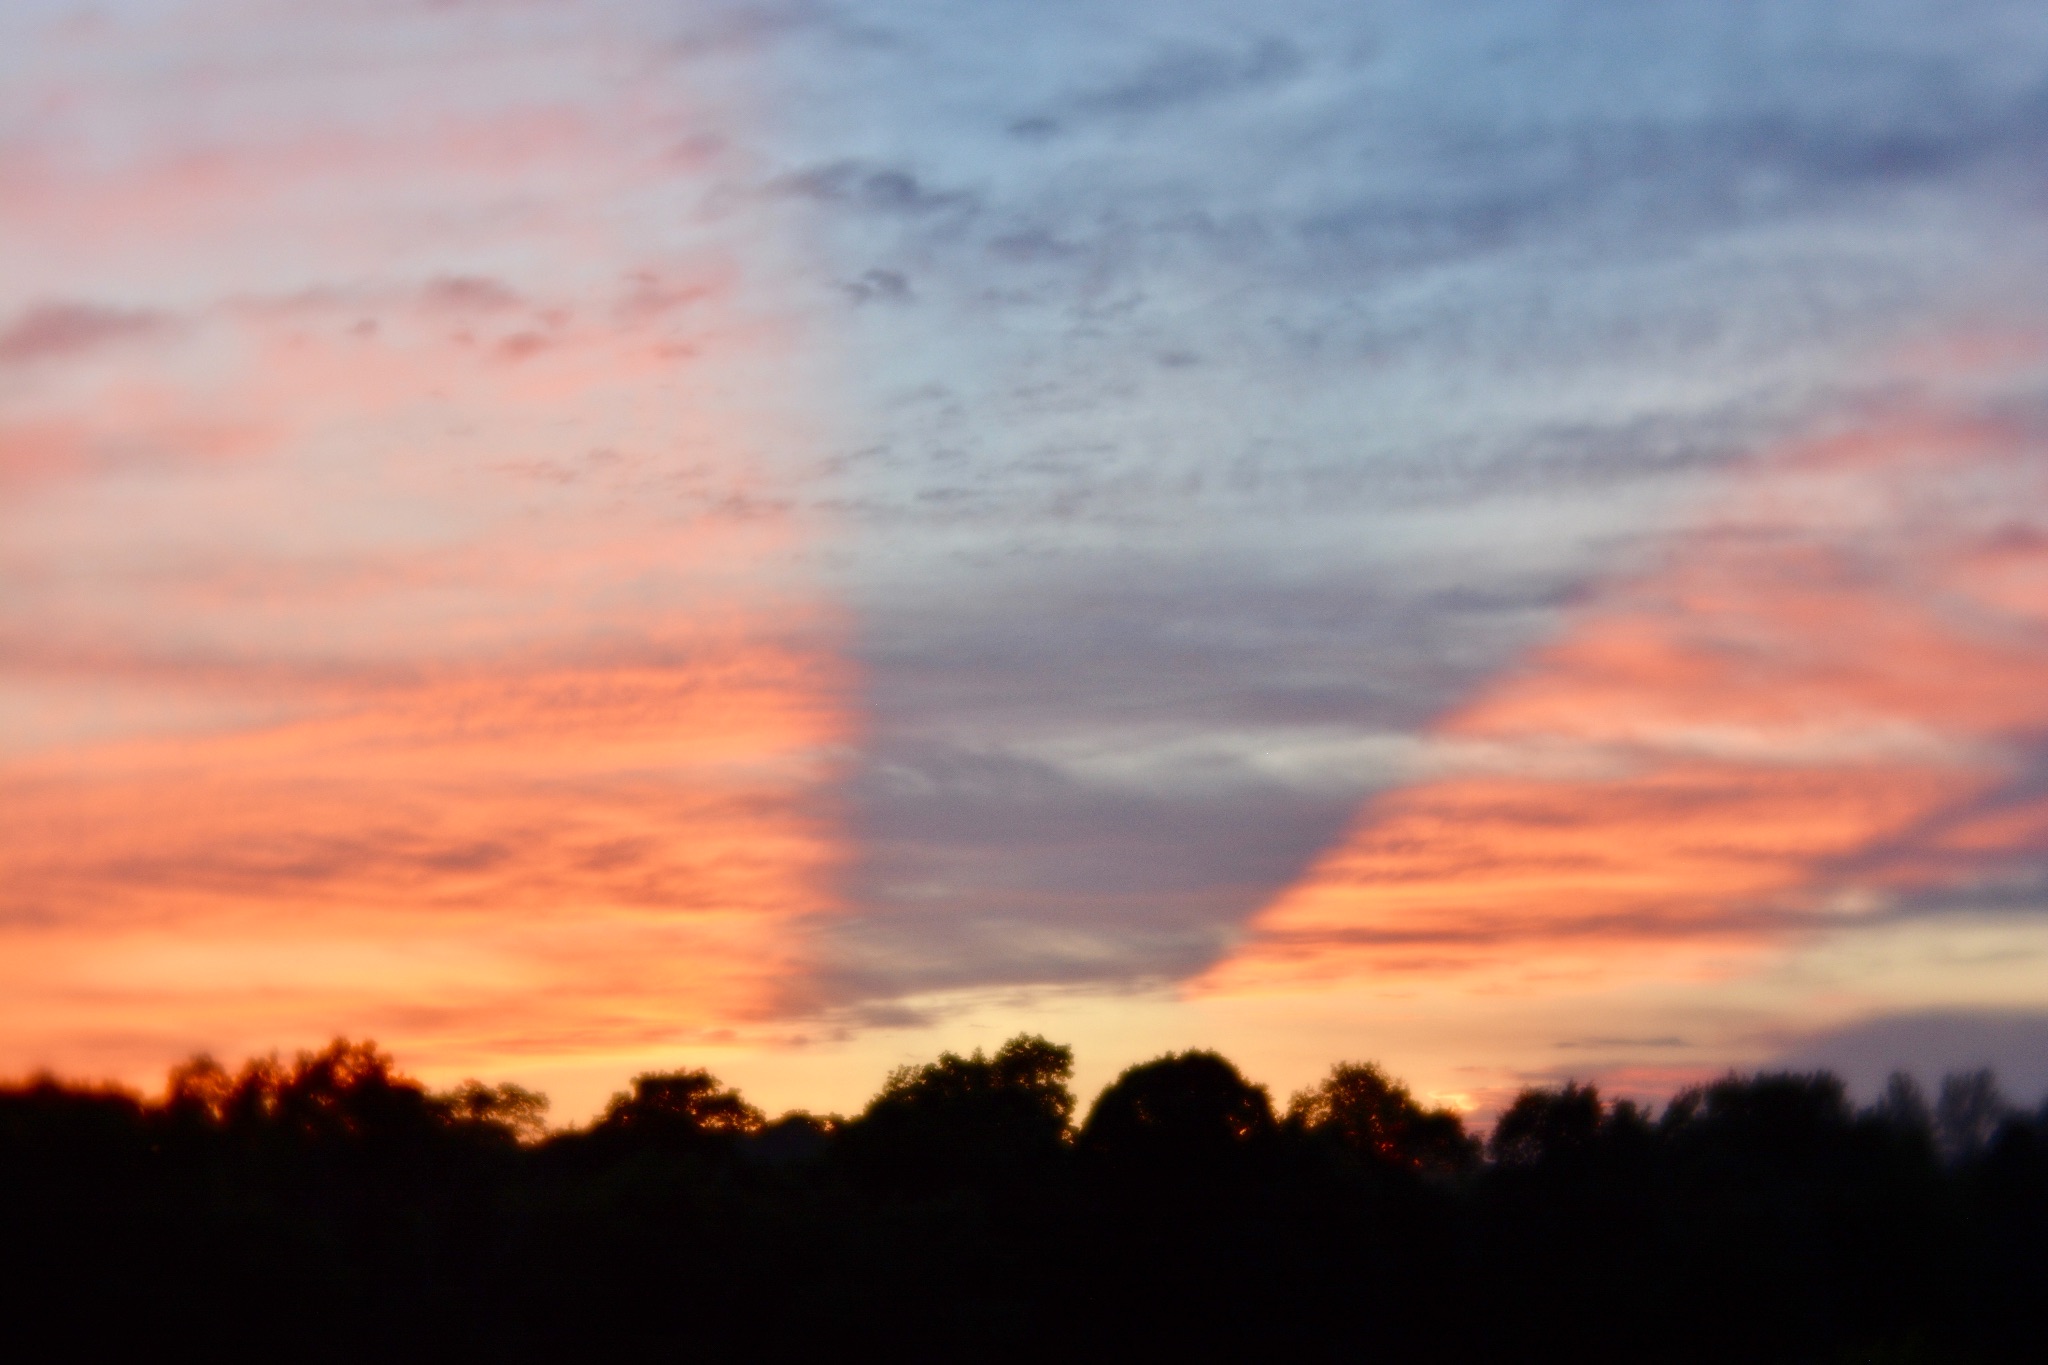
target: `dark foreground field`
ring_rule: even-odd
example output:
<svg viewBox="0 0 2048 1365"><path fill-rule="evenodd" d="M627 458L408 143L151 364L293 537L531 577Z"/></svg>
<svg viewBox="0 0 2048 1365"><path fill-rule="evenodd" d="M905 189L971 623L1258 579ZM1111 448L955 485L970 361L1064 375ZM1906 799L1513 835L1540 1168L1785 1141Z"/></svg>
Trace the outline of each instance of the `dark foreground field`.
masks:
<svg viewBox="0 0 2048 1365"><path fill-rule="evenodd" d="M642 1077L590 1129L544 1134L539 1099L510 1086L428 1094L363 1045L227 1072L202 1059L175 1072L163 1102L45 1080L0 1091L0 1264L11 1334L70 1343L59 1355L99 1356L115 1348L287 1360L412 1359L1058 1358L1457 1361L2024 1361L2048 1357L2048 1117L2009 1110L1984 1076L1952 1078L1932 1110L1907 1083L1859 1114L1829 1075L1734 1077L1681 1096L1656 1115L1581 1088L1524 1094L1481 1146L1451 1114L1424 1111L1374 1067L1342 1066L1277 1117L1267 1096L1214 1053L1172 1055L1125 1072L1075 1128L1067 1049L1020 1037L989 1058L951 1056L897 1074L857 1118L765 1117L701 1071Z"/></svg>

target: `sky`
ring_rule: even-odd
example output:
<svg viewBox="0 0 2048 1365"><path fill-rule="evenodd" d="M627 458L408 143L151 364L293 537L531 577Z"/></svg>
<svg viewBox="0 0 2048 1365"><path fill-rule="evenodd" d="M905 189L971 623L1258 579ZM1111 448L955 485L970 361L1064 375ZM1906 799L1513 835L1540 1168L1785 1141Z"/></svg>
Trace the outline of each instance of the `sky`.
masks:
<svg viewBox="0 0 2048 1365"><path fill-rule="evenodd" d="M1522 1086L1584 1077L1647 1099L1732 1067L1832 1065L1868 1094L1888 1069L1995 1065L2025 1099L2048 1087L2048 14L2027 3L1472 3L560 0L18 1L0 20L0 1065L153 1084L170 1062L372 1036L426 1079L521 1079L579 1119L635 1071L706 1065L768 1107L856 1108L893 1066L1035 1030L1077 1046L1081 1091L1166 1048L1218 1047L1283 1096L1340 1059L1378 1059L1429 1099L1488 1115Z"/></svg>

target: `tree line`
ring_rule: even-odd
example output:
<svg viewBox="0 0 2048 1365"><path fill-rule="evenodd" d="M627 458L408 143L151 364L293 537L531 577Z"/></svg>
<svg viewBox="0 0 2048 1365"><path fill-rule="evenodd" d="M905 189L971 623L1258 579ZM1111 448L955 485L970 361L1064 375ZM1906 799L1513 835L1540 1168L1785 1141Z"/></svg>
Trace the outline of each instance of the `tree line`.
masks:
<svg viewBox="0 0 2048 1365"><path fill-rule="evenodd" d="M1345 1360L1999 1361L2032 1358L2048 1276L2048 1113L2015 1109L1985 1072L1949 1077L1931 1102L1903 1075L1863 1110L1828 1073L1732 1076L1682 1092L1657 1111L1578 1084L1522 1092L1483 1138L1372 1064L1342 1063L1282 1107L1219 1054L1187 1050L1130 1067L1078 1116L1070 1048L1022 1035L999 1047L896 1070L857 1116L767 1115L702 1069L640 1075L588 1126L548 1130L545 1097L510 1084L429 1091L368 1042L226 1068L203 1056L173 1070L161 1100L42 1077L0 1089L0 1283L18 1332L39 1321L86 1349L133 1339L298 1357L526 1359L629 1349L667 1360L852 1349L907 1358L1065 1355L1204 1359L1292 1351Z"/></svg>

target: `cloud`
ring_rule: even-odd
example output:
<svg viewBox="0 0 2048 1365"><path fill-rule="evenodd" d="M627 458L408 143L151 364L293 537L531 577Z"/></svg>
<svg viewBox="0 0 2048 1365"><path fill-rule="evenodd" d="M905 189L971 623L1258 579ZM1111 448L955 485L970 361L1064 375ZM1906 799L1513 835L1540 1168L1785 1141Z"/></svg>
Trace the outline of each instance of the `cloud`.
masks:
<svg viewBox="0 0 2048 1365"><path fill-rule="evenodd" d="M784 840L810 840L800 802L809 764L838 737L831 690L818 665L737 636L679 642L677 662L661 667L549 667L503 661L488 670L379 689L355 687L296 722L87 746L10 767L9 804L36 814L16 821L1 853L9 869L8 918L34 918L39 907L67 907L72 927L159 915L182 902L199 918L242 904L308 913L467 908L511 916L555 905L782 916L817 908L791 884L742 893L747 878L778 878L809 858L747 853L745 841L778 827Z"/></svg>
<svg viewBox="0 0 2048 1365"><path fill-rule="evenodd" d="M480 276L445 275L430 281L422 291L425 302L430 306L461 312L494 312L519 306L522 301L519 295L502 281Z"/></svg>
<svg viewBox="0 0 2048 1365"><path fill-rule="evenodd" d="M771 188L828 204L847 207L870 213L919 217L943 212L970 211L976 206L973 194L960 190L937 190L924 183L915 172L899 167L848 161L813 168L778 180Z"/></svg>
<svg viewBox="0 0 2048 1365"><path fill-rule="evenodd" d="M1306 62L1297 48L1284 38L1269 35L1240 50L1190 45L1172 45L1126 79L1108 86L1072 96L1071 107L1083 112L1128 116L1153 114L1232 93L1259 89L1279 83L1301 72Z"/></svg>
<svg viewBox="0 0 2048 1365"><path fill-rule="evenodd" d="M846 820L854 851L842 882L851 913L826 930L821 988L831 999L1037 980L1115 986L1187 976L1213 961L1253 911L1340 833L1361 794L1395 780L1410 757L1409 733L1473 684L1540 619L1561 589L1540 580L1489 593L1459 587L1457 566L1411 561L1402 572L1360 566L1307 590L1241 562L1212 563L1196 574L1174 559L1124 558L1112 594L1082 565L1064 580L1039 570L1013 577L992 614L979 593L924 603L913 617L902 602L870 608L856 649L868 701L862 744L845 777Z"/></svg>
<svg viewBox="0 0 2048 1365"><path fill-rule="evenodd" d="M33 79L0 97L35 137L0 145L0 176L12 176L3 256L37 262L36 298L179 298L175 316L92 305L0 298L9 413L0 441L6 618L0 639L0 1069L46 1064L140 1077L194 1047L253 1052L344 1031L373 1034L424 1066L643 1052L787 1013L812 966L810 920L831 917L844 848L829 790L853 727L843 618L802 562L818 527L793 512L779 464L802 451L808 344L778 291L786 262L773 210L719 192L763 179L726 138L677 157L676 144L730 125L709 80L678 84L660 40L674 25L653 11L402 7L374 21L285 5L198 4L168 22L136 10L84 47L14 16L0 17L0 46L32 54ZM128 345L176 326L180 347Z"/></svg>
<svg viewBox="0 0 2048 1365"><path fill-rule="evenodd" d="M1678 953L1768 947L1817 926L1909 911L1913 898L1956 905L2015 865L2040 875L2038 735L2048 721L2048 644L2038 597L2013 590L2048 570L2030 534L2016 534L2012 518L2044 504L2035 431L1892 415L1873 428L1795 448L1734 475L1730 492L1649 571L1592 592L1561 636L1431 728L1445 742L1479 746L1481 771L1396 789L1371 801L1351 835L1254 920L1248 943L1204 985L1225 992L1411 973L1533 985L1550 976L1593 982ZM2017 780L2029 794L2017 807L1996 794Z"/></svg>
<svg viewBox="0 0 2048 1365"><path fill-rule="evenodd" d="M112 308L82 303L55 303L34 307L0 331L0 365L27 365L75 356L117 343L159 337L175 329L170 317L152 310Z"/></svg>
<svg viewBox="0 0 2048 1365"><path fill-rule="evenodd" d="M1321 508L1355 511L1393 497L1456 500L1519 488L1593 489L1703 469L1796 428L1872 381L1868 349L1963 298L2020 313L2012 281L2034 278L2028 171L2048 133L2035 20L2009 5L1957 17L1897 9L1843 41L1822 8L1795 6L1782 29L1758 30L1706 7L1678 6L1591 21L1571 6L1479 6L1451 25L1419 13L1287 4L1249 30L1241 12L1150 4L1054 18L1006 5L894 14L899 42L800 44L779 60L804 99L787 152L844 281L882 261L918 281L919 319L863 319L885 361L861 368L877 409L856 441L892 450L891 478L864 481L859 505L903 516L975 513L1018 538L1180 479L1206 478L1212 499L1242 463ZM973 438L888 403L895 393L942 382L973 411ZM1056 489L1038 452L1079 429L1101 452ZM1159 354L1204 356L1203 396L1160 383ZM965 498L943 450L966 450L979 487ZM1105 104L1170 108L1170 119L1108 114ZM1274 504L1239 505L1285 536Z"/></svg>
<svg viewBox="0 0 2048 1365"><path fill-rule="evenodd" d="M1750 455L1928 378L1888 352L1977 311L2038 312L2038 215L2025 170L2042 140L2039 22L2014 5L1956 16L1895 8L1845 38L1823 6L1796 7L1765 31L1703 5L1589 15L1580 7L1487 5L1458 12L1143 4L1090 13L998 5L844 8L893 29L891 42L838 42L817 31L776 55L793 103L779 179L831 252L825 295L883 263L916 283L916 309L843 309L855 400L817 504L857 531L845 559L874 720L849 792L861 848L845 951L863 991L905 981L1157 979L1220 951L1393 773L1363 756L1349 788L1263 773L1235 737L1293 732L1361 754L1362 737L1417 731L1468 703L1571 603L1625 578ZM2006 779L1986 769L1949 788L1951 749L1911 760L1911 733L1802 738L1848 751L1841 772L1787 771L1772 795L1727 734L1690 734L1655 783L1588 794L1589 842L1636 798L1700 821L1746 796L1796 816L1848 794L1875 830L1914 827L1925 802L1957 813ZM1618 918L1681 959L1725 928L1723 945L1772 943L1812 878L1838 877L1883 842L1810 820L1782 851L1751 835L1790 897L1739 915L1693 905L1660 924ZM1438 737L1439 779L1500 807L1503 839L1555 780L1526 771L1522 806L1468 766L1492 739ZM1851 774L1874 746L1902 763L1887 805ZM1549 758L1615 768L1612 746L1566 737ZM1129 895L1115 865L1144 869L1159 895ZM1917 893L1886 876L1886 903L1902 914ZM1587 910L1583 934L1595 952L1605 911Z"/></svg>
<svg viewBox="0 0 2048 1365"><path fill-rule="evenodd" d="M859 279L844 284L842 288L850 300L856 304L875 302L906 303L913 300L914 295L908 280L900 271L876 268L864 272Z"/></svg>
<svg viewBox="0 0 2048 1365"><path fill-rule="evenodd" d="M1446 980L1512 957L1591 980L1628 952L1745 952L1825 915L1936 919L1966 903L2016 915L2039 900L2040 761L2015 677L2039 558L2015 472L1960 403L1933 422L1978 502L1941 504L1942 479L1866 447L1814 507L1896 495L1896 512L1835 526L1712 492L1728 469L1871 400L1943 388L1894 343L2039 318L2043 22L2030 6L1888 7L1848 32L1828 5L1788 5L1761 29L1722 7L1196 5L1149 0L1111 7L841 3L395 9L378 21L267 3L116 16L90 46L11 27L34 57L0 154L6 257L38 263L0 315L19 329L51 300L158 300L185 346L98 339L91 366L14 362L0 456L10 622L0 649L0 776L80 754L93 774L55 806L96 829L133 764L136 847L77 841L80 864L41 883L129 912L105 972L84 935L37 961L78 989L41 1036L90 1033L93 999L157 1000L158 1018L328 1030L338 1001L449 1055L684 1036L730 1002L876 1024L927 1018L904 993L1047 981L1111 991L1203 973L1289 885L1344 868L1462 887L1462 911L1258 922L1253 943ZM686 848L688 826L765 831L806 911L757 943L652 924L734 870ZM752 730L764 771L638 773L606 727L661 752L659 712L716 740L699 702L748 713L777 696L791 728ZM193 980L271 980L272 993L209 1006L175 989L178 937L127 896L146 872L202 905ZM158 824L188 790L152 767L178 746L248 810L195 803L189 840ZM480 902L531 894L595 905L584 950L571 912L489 919ZM1820 479L1822 456L1733 477L1758 497ZM555 732L616 762L549 789ZM1919 662L1832 675L1813 641ZM332 801L268 765L256 735L324 776ZM1634 1020L1540 1035L1657 1039L1667 1025ZM467 716L496 736L504 773L453 737ZM695 960L731 964L731 997L688 977ZM418 743L419 767L342 753ZM795 661L781 691L749 672L768 657ZM1515 882L1577 899L1539 915ZM318 902L297 939L274 906ZM54 891L20 922L62 920Z"/></svg>

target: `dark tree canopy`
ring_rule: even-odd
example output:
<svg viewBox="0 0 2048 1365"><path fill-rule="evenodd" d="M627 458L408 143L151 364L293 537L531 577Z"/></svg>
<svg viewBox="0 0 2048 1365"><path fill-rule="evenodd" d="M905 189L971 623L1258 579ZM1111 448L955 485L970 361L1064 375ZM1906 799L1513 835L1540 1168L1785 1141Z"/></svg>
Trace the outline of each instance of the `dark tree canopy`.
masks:
<svg viewBox="0 0 2048 1365"><path fill-rule="evenodd" d="M1268 1091L1246 1080L1230 1062L1212 1051L1193 1050L1161 1057L1125 1070L1097 1099L1080 1134L1081 1149L1093 1159L1130 1172L1172 1174L1195 1168L1226 1166L1273 1139L1276 1126Z"/></svg>
<svg viewBox="0 0 2048 1365"><path fill-rule="evenodd" d="M902 1067L891 1073L869 1109L870 1115L884 1108L918 1108L949 1109L993 1099L1021 1114L1028 1114L1055 1135L1063 1135L1076 1102L1068 1086L1073 1070L1073 1050L1035 1035L1019 1035L1005 1042L991 1058L978 1049L968 1058L947 1051L932 1063Z"/></svg>
<svg viewBox="0 0 2048 1365"><path fill-rule="evenodd" d="M1075 1100L1068 1085L1073 1069L1072 1050L1031 1034L1008 1039L991 1058L978 1049L969 1057L947 1052L931 1063L897 1069L862 1115L847 1128L846 1140L851 1157L870 1176L900 1184L988 1184L1040 1178L1066 1150Z"/></svg>
<svg viewBox="0 0 2048 1365"><path fill-rule="evenodd" d="M1992 1142L1999 1129L2016 1111L2000 1092L1992 1071L1981 1069L1944 1078L1934 1112L1935 1133L1942 1152L1949 1160L1969 1160L1981 1156Z"/></svg>
<svg viewBox="0 0 2048 1365"><path fill-rule="evenodd" d="M1668 1147L1702 1173L1723 1171L1756 1180L1806 1177L1827 1171L1856 1143L1852 1111L1840 1080L1828 1074L1774 1073L1745 1078L1733 1076L1682 1092L1671 1101L1660 1124Z"/></svg>
<svg viewBox="0 0 2048 1365"><path fill-rule="evenodd" d="M1495 1161L1508 1166L1528 1166L1583 1158L1591 1154L1599 1140L1608 1112L1595 1086L1569 1083L1558 1091L1524 1090L1497 1122L1488 1142L1489 1153Z"/></svg>
<svg viewBox="0 0 2048 1365"><path fill-rule="evenodd" d="M643 1074L589 1126L548 1132L534 1092L474 1081L432 1094L368 1042L226 1067L202 1056L174 1070L161 1100L43 1077L0 1089L0 1276L18 1340L60 1335L80 1358L157 1353L188 1339L214 1354L315 1360L855 1355L909 1360L1038 1355L1577 1362L2001 1362L2038 1356L2040 1284L2048 1281L2048 1115L2018 1112L1985 1074L1951 1077L1933 1106L1903 1077L1861 1111L1828 1074L1730 1076L1680 1093L1656 1114L1582 1084L1523 1092L1498 1119L1484 1160L1456 1114L1427 1108L1377 1066L1346 1062L1297 1095L1278 1124L1266 1092L1213 1051L1170 1053L1124 1071L1073 1132L1072 1051L1026 1034L996 1049L898 1069L854 1120L790 1113L774 1122L702 1069Z"/></svg>
<svg viewBox="0 0 2048 1365"><path fill-rule="evenodd" d="M529 1143L541 1140L547 1133L546 1116L550 1103L546 1096L512 1083L503 1083L493 1086L474 1079L467 1079L451 1090L435 1096L453 1121L469 1125L500 1128L519 1141Z"/></svg>
<svg viewBox="0 0 2048 1365"><path fill-rule="evenodd" d="M1290 1102L1286 1120L1292 1128L1335 1145L1354 1157L1376 1164L1434 1175L1452 1175L1472 1169L1480 1159L1480 1145L1466 1133L1460 1116L1446 1108L1426 1110L1415 1101L1407 1086L1389 1078L1377 1064L1339 1063L1317 1086L1297 1093Z"/></svg>
<svg viewBox="0 0 2048 1365"><path fill-rule="evenodd" d="M249 1060L234 1076L203 1053L172 1071L167 1085L166 1112L190 1123L215 1124L248 1135L262 1134L268 1140L318 1144L342 1138L366 1141L423 1140L453 1114L449 1105L394 1069L393 1059L370 1042L354 1043L338 1038L319 1052L300 1052L289 1066L273 1056Z"/></svg>
<svg viewBox="0 0 2048 1365"><path fill-rule="evenodd" d="M702 1069L668 1073L646 1073L634 1078L632 1092L615 1094L593 1130L595 1136L628 1139L640 1142L691 1144L734 1140L759 1132L765 1125L764 1115L736 1092L723 1087L717 1078Z"/></svg>

